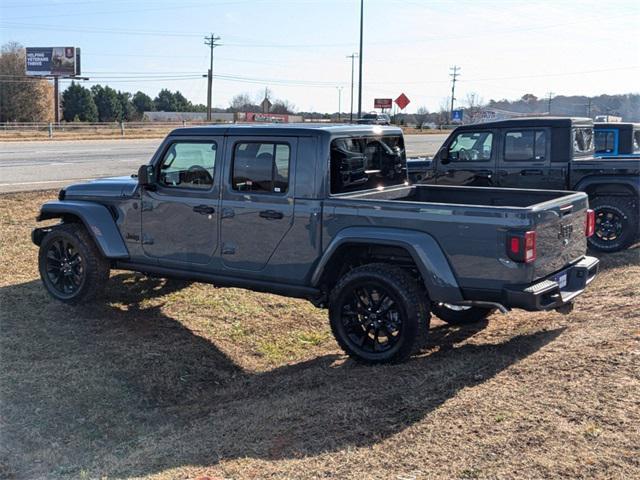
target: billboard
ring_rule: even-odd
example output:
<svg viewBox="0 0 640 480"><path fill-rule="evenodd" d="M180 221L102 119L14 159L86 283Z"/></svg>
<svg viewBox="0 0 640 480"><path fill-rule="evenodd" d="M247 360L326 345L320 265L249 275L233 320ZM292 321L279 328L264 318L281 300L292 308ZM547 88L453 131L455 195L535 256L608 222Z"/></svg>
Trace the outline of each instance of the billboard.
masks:
<svg viewBox="0 0 640 480"><path fill-rule="evenodd" d="M453 110L451 114L451 122L454 123L462 123L463 121L463 110L459 109L460 110Z"/></svg>
<svg viewBox="0 0 640 480"><path fill-rule="evenodd" d="M80 49L73 47L26 47L26 75L37 76L50 76L71 77L80 74Z"/></svg>
<svg viewBox="0 0 640 480"><path fill-rule="evenodd" d="M374 108L389 109L392 107L392 99L390 98L377 98L375 99L374 100Z"/></svg>

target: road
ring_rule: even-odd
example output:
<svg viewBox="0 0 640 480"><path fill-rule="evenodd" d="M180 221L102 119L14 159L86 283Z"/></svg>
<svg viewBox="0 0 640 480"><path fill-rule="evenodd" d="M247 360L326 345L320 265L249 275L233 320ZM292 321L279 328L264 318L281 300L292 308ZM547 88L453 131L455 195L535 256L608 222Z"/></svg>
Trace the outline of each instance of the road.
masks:
<svg viewBox="0 0 640 480"><path fill-rule="evenodd" d="M124 139L118 140L46 141L16 142L0 142L0 193L58 188L73 182L108 176L126 175L136 172L139 166L147 162L160 144L161 139L145 139L141 140ZM407 135L405 138L408 156L433 155L445 139L447 135Z"/></svg>

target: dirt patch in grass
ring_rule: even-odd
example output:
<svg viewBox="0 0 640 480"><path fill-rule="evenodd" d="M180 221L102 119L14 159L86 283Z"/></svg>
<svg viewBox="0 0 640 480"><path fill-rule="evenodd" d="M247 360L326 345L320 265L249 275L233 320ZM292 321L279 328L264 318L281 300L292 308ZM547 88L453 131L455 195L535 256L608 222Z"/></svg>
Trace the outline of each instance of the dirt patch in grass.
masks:
<svg viewBox="0 0 640 480"><path fill-rule="evenodd" d="M232 289L159 280L125 272L113 271L103 302L79 309L51 301L38 280L35 248L28 237L40 202L55 197L55 192L0 195L0 478L9 478L309 478L635 478L640 473L640 248L602 257L604 269L570 315L516 312L465 328L452 328L434 319L429 343L423 352L404 365L375 367L355 365L341 354L330 335L325 313L302 301Z"/></svg>

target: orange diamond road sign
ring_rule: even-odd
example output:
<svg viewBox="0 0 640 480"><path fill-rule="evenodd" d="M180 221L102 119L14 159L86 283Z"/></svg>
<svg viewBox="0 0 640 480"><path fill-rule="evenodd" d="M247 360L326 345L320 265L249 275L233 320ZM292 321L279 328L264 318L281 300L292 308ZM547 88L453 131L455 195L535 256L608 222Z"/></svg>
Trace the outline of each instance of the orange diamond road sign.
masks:
<svg viewBox="0 0 640 480"><path fill-rule="evenodd" d="M403 93L399 96L399 97L395 99L395 102L401 110L405 109L406 107L410 102L409 98Z"/></svg>

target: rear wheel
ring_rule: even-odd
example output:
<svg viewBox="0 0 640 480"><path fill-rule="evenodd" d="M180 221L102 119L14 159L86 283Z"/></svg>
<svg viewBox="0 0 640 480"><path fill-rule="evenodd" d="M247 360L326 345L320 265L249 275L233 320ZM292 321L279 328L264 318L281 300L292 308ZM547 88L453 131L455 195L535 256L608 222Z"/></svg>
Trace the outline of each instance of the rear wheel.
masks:
<svg viewBox="0 0 640 480"><path fill-rule="evenodd" d="M69 304L76 304L91 301L102 291L109 276L109 262L102 255L82 224L70 223L53 228L43 239L40 245L39 256L39 269L42 280L48 292L56 299Z"/></svg>
<svg viewBox="0 0 640 480"><path fill-rule="evenodd" d="M637 209L629 197L611 197L603 196L594 198L589 204L595 213L595 232L589 239L589 243L591 247L597 250L605 252L613 252L621 250L629 246L637 238L638 232L638 214Z"/></svg>
<svg viewBox="0 0 640 480"><path fill-rule="evenodd" d="M350 356L359 361L372 364L398 362L405 360L411 353L420 347L428 331L429 323L429 315L423 299L424 295L415 279L400 268L385 264L371 264L355 268L345 275L332 290L329 305L329 314L332 331L340 347Z"/></svg>
<svg viewBox="0 0 640 480"><path fill-rule="evenodd" d="M478 322L484 320L496 310L491 308L464 306L459 306L442 303L434 303L431 307L432 312L440 319L452 325L463 325Z"/></svg>

